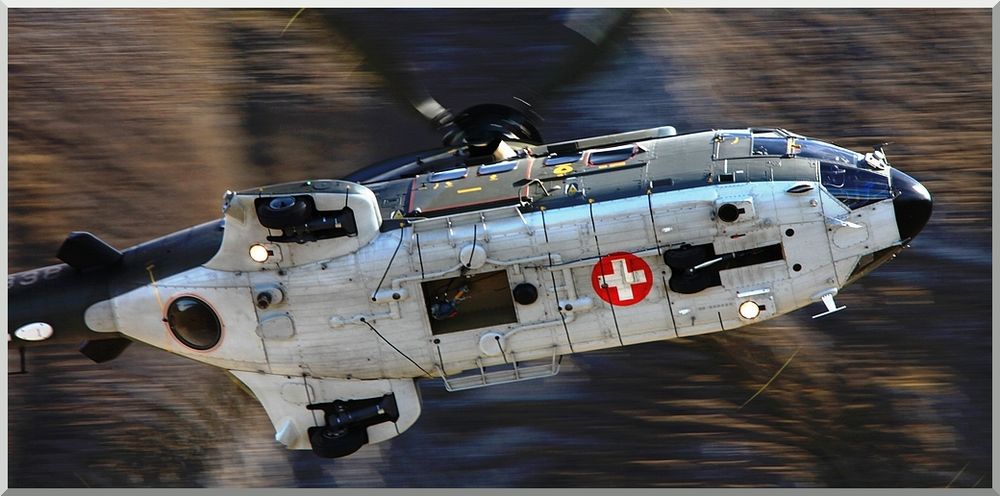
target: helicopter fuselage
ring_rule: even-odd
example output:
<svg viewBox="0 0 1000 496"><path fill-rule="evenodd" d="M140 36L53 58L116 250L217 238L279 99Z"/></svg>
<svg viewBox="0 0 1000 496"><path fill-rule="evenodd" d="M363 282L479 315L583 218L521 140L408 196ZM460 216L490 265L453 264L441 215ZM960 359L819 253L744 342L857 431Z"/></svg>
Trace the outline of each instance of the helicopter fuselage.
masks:
<svg viewBox="0 0 1000 496"><path fill-rule="evenodd" d="M554 375L562 355L735 329L821 302L829 313L839 310L832 301L840 289L893 256L927 221L930 198L918 183L888 165L883 155L866 156L780 130L742 129L664 136L660 133L523 148L508 160L368 184L323 179L227 193L223 221L197 227L213 249L201 249L188 268L125 251L121 267L92 267L90 273L106 272L111 290L104 300L88 294L83 319L89 331L119 335L231 371L254 391L274 421L278 440L293 448L309 448L308 427L325 425L308 405L395 395L399 419L366 426L368 443L391 438L406 429L420 412L413 378L440 377L450 391ZM17 305L16 287L25 285L25 274L9 279L13 305ZM36 314L10 322L12 330L46 318Z"/></svg>

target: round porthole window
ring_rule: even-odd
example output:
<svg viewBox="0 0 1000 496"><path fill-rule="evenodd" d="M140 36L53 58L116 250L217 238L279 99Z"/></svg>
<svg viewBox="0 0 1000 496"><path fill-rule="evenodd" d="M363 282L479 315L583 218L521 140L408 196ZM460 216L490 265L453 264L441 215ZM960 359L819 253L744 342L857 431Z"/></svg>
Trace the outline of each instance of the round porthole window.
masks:
<svg viewBox="0 0 1000 496"><path fill-rule="evenodd" d="M173 335L185 345L196 350L207 350L215 346L221 338L221 325L218 317L208 304L197 298L190 296L183 296L173 300L167 310L167 323Z"/></svg>

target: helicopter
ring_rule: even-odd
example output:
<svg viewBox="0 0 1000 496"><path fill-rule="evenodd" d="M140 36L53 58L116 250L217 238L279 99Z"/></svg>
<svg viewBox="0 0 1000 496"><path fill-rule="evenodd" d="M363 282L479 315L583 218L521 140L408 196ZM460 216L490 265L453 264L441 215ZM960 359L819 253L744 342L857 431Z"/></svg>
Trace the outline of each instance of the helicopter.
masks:
<svg viewBox="0 0 1000 496"><path fill-rule="evenodd" d="M524 141L497 140L490 154L473 157L457 168L448 154L445 167L415 175L378 170L375 180L311 180L225 193L222 221L209 222L119 252L90 233L72 233L57 251L63 263L10 276L9 342L14 346L83 339L82 353L98 362L114 359L133 339L227 370L252 390L275 425L276 439L292 449L312 449L322 457L338 457L403 433L420 415L420 401L413 379L433 376L455 391L556 375L561 355L739 328L820 301L826 309L818 317L844 309L833 301L839 290L891 258L917 234L929 218L932 200L925 187L889 164L880 148L865 155L779 129L729 129L680 134L669 126L568 142L526 146Z"/></svg>
<svg viewBox="0 0 1000 496"><path fill-rule="evenodd" d="M421 415L417 379L439 378L450 392L554 376L566 354L736 329L814 304L823 305L816 318L845 309L834 302L839 291L896 255L922 228L932 213L932 196L921 184L890 164L882 145L862 154L778 128L715 129L681 134L668 126L547 144L527 113L501 104L476 105L454 116L428 96L410 94L406 99L444 135L442 148L373 164L341 179L317 179L225 192L222 218L119 251L88 232L71 233L56 253L63 263L9 276L8 344L19 349L38 344L85 341L79 351L96 362L114 359L134 340L229 371L260 400L275 428L275 440L292 449L312 449L317 455L334 459L402 434Z"/></svg>

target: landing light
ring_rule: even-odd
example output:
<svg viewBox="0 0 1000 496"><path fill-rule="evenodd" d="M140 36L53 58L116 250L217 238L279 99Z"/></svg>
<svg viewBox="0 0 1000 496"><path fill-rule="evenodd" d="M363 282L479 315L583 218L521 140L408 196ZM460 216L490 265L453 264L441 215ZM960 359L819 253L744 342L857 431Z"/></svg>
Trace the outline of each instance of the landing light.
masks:
<svg viewBox="0 0 1000 496"><path fill-rule="evenodd" d="M270 251L264 245L260 244L252 244L249 250L249 254L251 259L256 262L261 263L265 262L271 255Z"/></svg>
<svg viewBox="0 0 1000 496"><path fill-rule="evenodd" d="M740 316L748 320L752 320L758 317L761 311L759 306L753 301L748 300L740 304L739 309Z"/></svg>

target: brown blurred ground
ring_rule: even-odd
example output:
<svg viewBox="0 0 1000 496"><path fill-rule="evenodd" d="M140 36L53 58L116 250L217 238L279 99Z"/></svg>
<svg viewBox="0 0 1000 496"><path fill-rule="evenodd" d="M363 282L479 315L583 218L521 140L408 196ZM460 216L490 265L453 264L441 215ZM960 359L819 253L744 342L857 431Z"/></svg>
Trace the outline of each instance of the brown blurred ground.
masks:
<svg viewBox="0 0 1000 496"><path fill-rule="evenodd" d="M648 10L638 11L618 48L600 59L584 77L535 103L545 120L539 128L549 141L668 124L683 132L714 127L777 126L860 150L886 140L892 163L922 181L935 196L935 216L911 248L839 297L849 310L813 322L811 308L741 331L566 357L562 374L542 382L447 394L437 382L424 384L424 413L416 426L398 439L333 462L278 448L263 410L216 370L136 345L114 362L96 366L72 350L50 349L29 355L30 375L9 378L10 486L877 486L990 487L990 214L991 186L990 11L981 10ZM379 77L345 39L307 10L281 35L294 10L21 10L9 15L9 264L12 272L53 262L58 245L70 230L89 230L120 248L219 216L223 191L303 178L336 177L384 157L437 145L435 133L387 95ZM406 64L440 101L455 108L522 94L545 68L557 66L563 43L559 25L570 15L560 11L409 11L344 12ZM739 408L798 348L799 352L779 378L759 397Z"/></svg>

